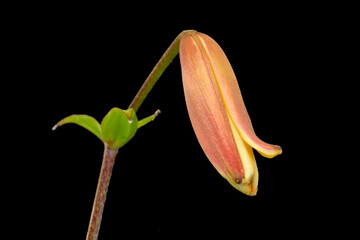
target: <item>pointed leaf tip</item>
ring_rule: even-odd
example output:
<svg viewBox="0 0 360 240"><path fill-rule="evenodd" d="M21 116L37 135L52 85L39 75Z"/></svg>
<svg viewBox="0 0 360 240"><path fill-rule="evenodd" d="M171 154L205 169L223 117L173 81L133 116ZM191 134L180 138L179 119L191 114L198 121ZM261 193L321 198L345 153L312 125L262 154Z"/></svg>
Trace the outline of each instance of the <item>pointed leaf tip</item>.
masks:
<svg viewBox="0 0 360 240"><path fill-rule="evenodd" d="M59 126L61 126L65 124L72 123L76 124L86 129L98 137L99 139L103 141L102 138L101 126L100 125L96 119L90 116L86 115L72 115L63 119L56 124L52 129L52 130L56 130Z"/></svg>
<svg viewBox="0 0 360 240"><path fill-rule="evenodd" d="M52 127L52 131L56 130L58 126L58 124L57 124Z"/></svg>
<svg viewBox="0 0 360 240"><path fill-rule="evenodd" d="M153 120L162 112L158 109L154 114L150 116L139 121L138 122L138 129L142 127L151 121L155 121Z"/></svg>

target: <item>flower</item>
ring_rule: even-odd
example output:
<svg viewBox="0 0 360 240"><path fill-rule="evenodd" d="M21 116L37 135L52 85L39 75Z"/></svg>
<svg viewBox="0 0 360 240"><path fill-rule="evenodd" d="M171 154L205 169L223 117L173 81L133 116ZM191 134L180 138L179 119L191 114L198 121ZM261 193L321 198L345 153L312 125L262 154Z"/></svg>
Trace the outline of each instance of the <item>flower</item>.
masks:
<svg viewBox="0 0 360 240"><path fill-rule="evenodd" d="M182 38L179 49L183 83L187 108L194 131L201 146L211 163L222 176L234 187L244 193L251 196L256 195L258 182L258 171L252 148L256 149L261 155L270 158L282 153L282 150L280 146L268 144L259 139L255 134L240 91L236 77L228 60L221 48L213 39L206 35L198 32L192 32Z"/></svg>

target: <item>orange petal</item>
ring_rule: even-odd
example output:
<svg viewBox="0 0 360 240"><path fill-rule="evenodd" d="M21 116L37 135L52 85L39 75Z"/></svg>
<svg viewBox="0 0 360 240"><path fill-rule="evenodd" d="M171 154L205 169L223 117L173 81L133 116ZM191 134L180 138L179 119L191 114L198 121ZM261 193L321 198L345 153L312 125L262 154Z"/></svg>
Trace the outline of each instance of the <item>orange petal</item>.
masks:
<svg viewBox="0 0 360 240"><path fill-rule="evenodd" d="M181 40L180 47L180 57L184 90L186 102L191 122L199 142L210 161L220 174L230 182L234 187L247 194L254 195L257 189L252 184L252 176L246 176L236 141L234 137L231 124L229 120L226 108L208 57L201 44L196 37L198 33L194 33L186 36ZM252 152L252 148L248 148Z"/></svg>
<svg viewBox="0 0 360 240"><path fill-rule="evenodd" d="M253 129L251 121L246 109L240 90L235 74L226 56L219 45L210 37L201 33L192 34L196 42L203 46L204 51L211 64L213 75L216 76L216 82L220 90L221 95L225 104L226 110L231 120L242 137L249 145L255 149L262 155L266 157L271 158L279 154L281 154L282 150L280 146L269 144L264 142L257 137Z"/></svg>

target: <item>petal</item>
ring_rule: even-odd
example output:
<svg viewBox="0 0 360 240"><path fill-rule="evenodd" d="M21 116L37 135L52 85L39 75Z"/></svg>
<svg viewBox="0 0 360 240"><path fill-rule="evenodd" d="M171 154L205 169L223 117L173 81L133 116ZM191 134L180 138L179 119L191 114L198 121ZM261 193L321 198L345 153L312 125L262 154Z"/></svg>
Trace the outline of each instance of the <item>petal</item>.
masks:
<svg viewBox="0 0 360 240"><path fill-rule="evenodd" d="M247 144L236 130L235 126L231 120L230 123L234 136L243 166L245 175L242 184L234 184L230 182L233 186L242 192L248 195L252 196L256 195L257 191L258 181L258 171L252 147Z"/></svg>
<svg viewBox="0 0 360 240"><path fill-rule="evenodd" d="M281 154L282 150L280 146L269 144L264 142L257 137L253 129L251 121L246 109L240 90L235 74L226 56L219 45L210 37L202 33L198 33L193 37L203 45L207 55L210 60L213 71L223 99L226 106L226 109L237 130L241 136L250 146L254 148L262 155L266 157L271 158L279 154Z"/></svg>
<svg viewBox="0 0 360 240"><path fill-rule="evenodd" d="M235 187L241 191L248 194L252 191L247 187L242 187L249 184L242 180L246 178L237 143L233 135L233 133L225 106L209 61L200 42L195 41L196 38L192 35L187 35L182 40L180 44L180 57L184 90L186 102L191 122L198 140L205 153L217 171Z"/></svg>

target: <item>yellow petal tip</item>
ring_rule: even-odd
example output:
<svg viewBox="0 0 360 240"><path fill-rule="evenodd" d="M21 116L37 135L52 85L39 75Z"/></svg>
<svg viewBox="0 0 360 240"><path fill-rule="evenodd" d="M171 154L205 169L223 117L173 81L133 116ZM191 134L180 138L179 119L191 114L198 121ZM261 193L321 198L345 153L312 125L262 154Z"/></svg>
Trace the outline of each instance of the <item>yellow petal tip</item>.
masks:
<svg viewBox="0 0 360 240"><path fill-rule="evenodd" d="M238 190L244 194L245 194L249 196L255 196L257 193L258 188L251 183L249 184L243 183L239 184L230 182L231 185Z"/></svg>
<svg viewBox="0 0 360 240"><path fill-rule="evenodd" d="M268 158L272 158L278 155L282 154L282 149L281 147L277 145L273 145L273 149L268 151L259 151L258 149L259 154L263 156L264 157Z"/></svg>

